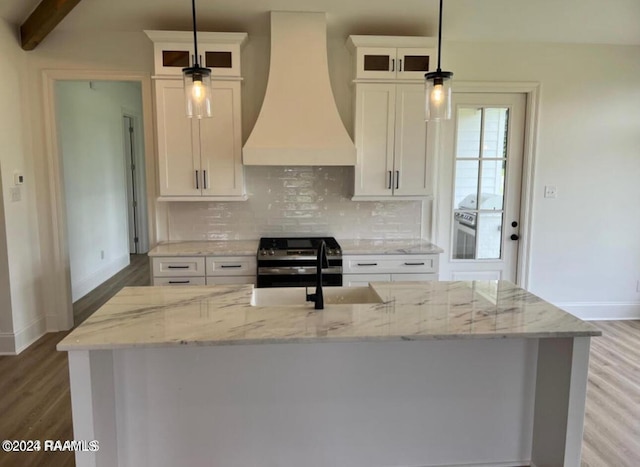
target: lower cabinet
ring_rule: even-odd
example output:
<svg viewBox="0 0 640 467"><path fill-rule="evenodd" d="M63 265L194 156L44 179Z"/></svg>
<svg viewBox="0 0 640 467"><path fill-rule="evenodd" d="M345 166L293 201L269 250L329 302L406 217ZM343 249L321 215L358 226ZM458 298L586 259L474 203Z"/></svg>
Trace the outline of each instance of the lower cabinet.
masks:
<svg viewBox="0 0 640 467"><path fill-rule="evenodd" d="M240 256L236 257L224 256L210 256L204 257L151 257L152 285L157 286L167 285L171 286L190 285L214 285L237 284L255 284L257 270L256 259L252 256Z"/></svg>
<svg viewBox="0 0 640 467"><path fill-rule="evenodd" d="M436 254L426 255L349 255L343 256L343 285L348 287L367 286L371 282L382 282L421 281L438 280L439 256Z"/></svg>

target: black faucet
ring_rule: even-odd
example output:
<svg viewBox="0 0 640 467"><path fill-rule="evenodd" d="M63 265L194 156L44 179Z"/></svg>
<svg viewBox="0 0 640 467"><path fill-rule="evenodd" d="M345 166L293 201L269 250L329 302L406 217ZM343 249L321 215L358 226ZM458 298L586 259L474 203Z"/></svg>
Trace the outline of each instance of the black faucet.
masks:
<svg viewBox="0 0 640 467"><path fill-rule="evenodd" d="M324 240L321 240L318 245L316 267L316 290L314 294L306 294L306 301L313 301L315 304L314 309L319 310L324 309L324 303L322 285L322 268L329 268L328 259L326 253L326 245Z"/></svg>

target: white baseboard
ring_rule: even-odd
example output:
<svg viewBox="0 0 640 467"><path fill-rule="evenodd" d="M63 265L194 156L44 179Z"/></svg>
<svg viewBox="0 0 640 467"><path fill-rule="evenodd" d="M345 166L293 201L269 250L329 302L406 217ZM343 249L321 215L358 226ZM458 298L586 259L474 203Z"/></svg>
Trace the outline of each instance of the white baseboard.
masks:
<svg viewBox="0 0 640 467"><path fill-rule="evenodd" d="M0 335L0 355L16 355L15 337L13 333L3 332Z"/></svg>
<svg viewBox="0 0 640 467"><path fill-rule="evenodd" d="M127 253L101 268L89 276L75 283L72 283L72 302L76 301L84 296L127 266L129 265L130 259L129 254Z"/></svg>
<svg viewBox="0 0 640 467"><path fill-rule="evenodd" d="M635 320L640 319L640 302L562 302L553 304L583 320Z"/></svg>
<svg viewBox="0 0 640 467"><path fill-rule="evenodd" d="M15 334L16 353L20 353L32 344L46 333L46 321L45 317L42 317Z"/></svg>
<svg viewBox="0 0 640 467"><path fill-rule="evenodd" d="M16 333L6 332L0 334L0 355L16 355L23 351L46 333L46 322L45 317L41 317L26 327Z"/></svg>

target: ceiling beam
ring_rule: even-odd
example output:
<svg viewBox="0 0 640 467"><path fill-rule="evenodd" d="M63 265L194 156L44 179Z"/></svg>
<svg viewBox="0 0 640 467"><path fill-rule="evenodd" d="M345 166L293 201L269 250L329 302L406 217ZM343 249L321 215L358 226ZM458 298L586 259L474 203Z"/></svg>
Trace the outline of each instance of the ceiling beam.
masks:
<svg viewBox="0 0 640 467"><path fill-rule="evenodd" d="M42 0L33 12L20 27L21 41L21 45L24 50L33 50L67 15L81 0Z"/></svg>

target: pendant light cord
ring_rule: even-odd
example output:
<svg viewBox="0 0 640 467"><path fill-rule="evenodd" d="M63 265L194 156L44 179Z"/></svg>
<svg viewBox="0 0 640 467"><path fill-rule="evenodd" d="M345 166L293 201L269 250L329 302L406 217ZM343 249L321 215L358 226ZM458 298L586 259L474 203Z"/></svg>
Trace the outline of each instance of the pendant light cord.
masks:
<svg viewBox="0 0 640 467"><path fill-rule="evenodd" d="M439 15L438 38L438 60L437 71L441 71L441 55L442 33L442 26L443 4L443 0L440 0L439 5Z"/></svg>
<svg viewBox="0 0 640 467"><path fill-rule="evenodd" d="M192 11L193 25L194 47L195 54L194 59L194 67L199 67L198 47L197 42L196 16L196 13L195 0L192 0ZM438 59L439 61L439 56Z"/></svg>

